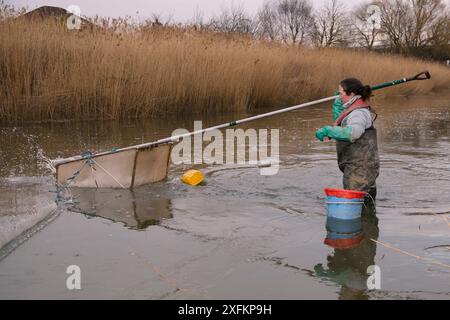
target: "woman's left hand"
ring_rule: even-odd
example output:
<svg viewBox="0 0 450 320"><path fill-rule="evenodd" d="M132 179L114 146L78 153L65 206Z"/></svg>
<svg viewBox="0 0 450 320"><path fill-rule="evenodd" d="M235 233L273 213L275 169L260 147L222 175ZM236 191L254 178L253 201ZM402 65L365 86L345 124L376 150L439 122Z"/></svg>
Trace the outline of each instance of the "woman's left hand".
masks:
<svg viewBox="0 0 450 320"><path fill-rule="evenodd" d="M320 141L324 141L324 138L328 136L329 128L330 130L331 126L325 126L317 130L315 134L316 138L320 140Z"/></svg>

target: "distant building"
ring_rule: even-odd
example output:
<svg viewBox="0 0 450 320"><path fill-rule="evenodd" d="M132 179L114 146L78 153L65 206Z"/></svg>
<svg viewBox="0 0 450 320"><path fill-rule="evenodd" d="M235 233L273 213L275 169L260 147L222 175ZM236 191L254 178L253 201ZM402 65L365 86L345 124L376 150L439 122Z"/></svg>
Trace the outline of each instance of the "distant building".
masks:
<svg viewBox="0 0 450 320"><path fill-rule="evenodd" d="M29 19L43 19L51 17L55 17L57 18L64 17L68 17L72 14L68 12L68 11L64 9L59 7L47 6L42 6L38 8L28 12L23 15L22 17Z"/></svg>
<svg viewBox="0 0 450 320"><path fill-rule="evenodd" d="M57 22L61 22L61 24L66 25L68 20L75 15L63 8L50 6L42 6L38 8L28 12L19 17L18 19L39 20L51 19L55 19ZM80 28L81 30L88 29L92 29L96 27L93 23L86 19L81 17L75 16L81 21Z"/></svg>

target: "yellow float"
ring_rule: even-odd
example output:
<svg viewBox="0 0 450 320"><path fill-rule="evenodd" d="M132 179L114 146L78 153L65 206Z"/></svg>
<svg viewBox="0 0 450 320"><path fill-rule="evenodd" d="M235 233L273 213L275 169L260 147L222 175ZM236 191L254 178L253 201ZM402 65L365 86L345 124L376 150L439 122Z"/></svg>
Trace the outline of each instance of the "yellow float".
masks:
<svg viewBox="0 0 450 320"><path fill-rule="evenodd" d="M192 186L196 186L202 182L203 182L204 178L204 177L203 173L197 170L190 170L183 174L183 175L181 178L181 179L184 183Z"/></svg>

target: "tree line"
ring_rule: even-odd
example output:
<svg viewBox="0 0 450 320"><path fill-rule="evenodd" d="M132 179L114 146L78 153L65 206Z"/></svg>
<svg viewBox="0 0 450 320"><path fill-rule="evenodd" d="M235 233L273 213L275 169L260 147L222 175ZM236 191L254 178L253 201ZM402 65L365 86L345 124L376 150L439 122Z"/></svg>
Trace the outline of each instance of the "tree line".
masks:
<svg viewBox="0 0 450 320"><path fill-rule="evenodd" d="M351 9L339 0L331 0L319 9L315 10L310 0L267 0L253 17L246 13L241 5L223 8L220 13L204 23L201 14L197 13L193 23L197 28L213 30L218 32L247 34L259 39L282 42L289 45L323 47L346 47L387 52L438 60L450 59L450 10L443 0L385 0L364 2Z"/></svg>

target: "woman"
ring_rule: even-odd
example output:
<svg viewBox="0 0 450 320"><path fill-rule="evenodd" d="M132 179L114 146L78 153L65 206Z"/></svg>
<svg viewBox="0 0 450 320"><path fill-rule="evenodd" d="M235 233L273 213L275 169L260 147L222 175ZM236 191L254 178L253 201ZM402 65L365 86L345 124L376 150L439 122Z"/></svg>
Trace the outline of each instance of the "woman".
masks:
<svg viewBox="0 0 450 320"><path fill-rule="evenodd" d="M323 141L325 137L336 140L338 163L340 169L343 173L343 179L344 189L368 192L374 201L376 197L376 180L379 175L379 160L377 142L377 132L373 125L374 119L372 120L371 109L368 103L372 91L370 86L364 86L359 79L352 78L341 81L339 88L340 97L336 98L333 108L334 125L322 127L316 131L316 136L319 140Z"/></svg>

